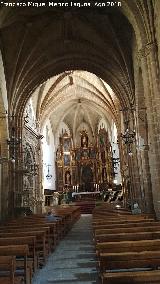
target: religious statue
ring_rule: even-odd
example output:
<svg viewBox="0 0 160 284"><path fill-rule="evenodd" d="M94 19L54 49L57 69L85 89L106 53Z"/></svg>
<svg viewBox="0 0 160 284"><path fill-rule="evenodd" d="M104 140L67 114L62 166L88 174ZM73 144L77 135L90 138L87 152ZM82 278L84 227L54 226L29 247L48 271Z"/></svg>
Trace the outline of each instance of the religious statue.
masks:
<svg viewBox="0 0 160 284"><path fill-rule="evenodd" d="M70 155L67 154L67 156L65 153L64 158L64 166L66 166L70 165Z"/></svg>
<svg viewBox="0 0 160 284"><path fill-rule="evenodd" d="M88 138L85 134L85 136L82 136L81 141L81 147L86 148L88 147Z"/></svg>
<svg viewBox="0 0 160 284"><path fill-rule="evenodd" d="M71 146L70 138L68 139L69 138L65 139L64 140L63 146L64 150L65 151L69 151Z"/></svg>
<svg viewBox="0 0 160 284"><path fill-rule="evenodd" d="M69 171L68 170L65 174L65 184L66 184L70 185L71 183L71 175Z"/></svg>

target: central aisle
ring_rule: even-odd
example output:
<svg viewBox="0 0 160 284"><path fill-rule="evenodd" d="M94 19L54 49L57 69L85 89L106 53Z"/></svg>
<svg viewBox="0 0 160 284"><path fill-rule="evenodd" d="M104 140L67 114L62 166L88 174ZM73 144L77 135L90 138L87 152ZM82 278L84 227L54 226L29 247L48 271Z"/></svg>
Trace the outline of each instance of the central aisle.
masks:
<svg viewBox="0 0 160 284"><path fill-rule="evenodd" d="M50 284L54 283L59 284L99 284L98 277L96 257L95 252L95 248L93 243L92 224L92 215L82 215L81 217L68 234L60 243L57 247L55 251L50 256L45 267L38 271L33 280L31 284Z"/></svg>

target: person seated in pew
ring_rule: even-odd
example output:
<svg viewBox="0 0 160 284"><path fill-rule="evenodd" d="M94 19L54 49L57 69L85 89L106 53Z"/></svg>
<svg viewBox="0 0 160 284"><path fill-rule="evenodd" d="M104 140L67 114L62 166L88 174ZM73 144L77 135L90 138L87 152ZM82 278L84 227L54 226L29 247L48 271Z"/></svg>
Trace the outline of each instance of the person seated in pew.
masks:
<svg viewBox="0 0 160 284"><path fill-rule="evenodd" d="M138 204L136 201L133 205L132 212L132 214L137 215L137 214L141 214L141 209L140 209Z"/></svg>
<svg viewBox="0 0 160 284"><path fill-rule="evenodd" d="M55 215L53 210L48 212L46 217L46 221L50 221L48 222L55 221L63 219L59 216L57 216Z"/></svg>

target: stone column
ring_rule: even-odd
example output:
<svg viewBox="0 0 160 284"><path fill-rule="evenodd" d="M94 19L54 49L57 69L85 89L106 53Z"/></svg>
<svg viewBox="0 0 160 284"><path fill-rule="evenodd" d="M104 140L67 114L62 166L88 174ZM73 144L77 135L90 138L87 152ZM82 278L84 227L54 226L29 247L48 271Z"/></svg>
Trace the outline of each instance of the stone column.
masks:
<svg viewBox="0 0 160 284"><path fill-rule="evenodd" d="M160 218L160 143L159 139L160 131L160 98L159 94L160 94L159 82L157 60L157 51L155 43L149 43L144 48L139 51L139 58L141 62L142 74L144 84L145 102L147 115L148 129L148 135L149 149L148 153L149 157L149 165L151 174L152 190L154 207L156 214L157 218ZM149 203L149 199L149 195L147 199Z"/></svg>
<svg viewBox="0 0 160 284"><path fill-rule="evenodd" d="M134 193L134 201L138 202L139 205L142 211L145 211L144 206L143 191L140 180L140 174L138 164L138 155L135 143L134 143L132 147L132 151L133 155L131 157L130 155L131 162L132 160L131 165L132 166L131 171L132 178Z"/></svg>
<svg viewBox="0 0 160 284"><path fill-rule="evenodd" d="M149 165L148 150L149 150L148 143L148 128L146 114L146 108L144 105L144 90L140 90L142 91L137 93L137 103L136 118L137 140L137 147L136 151L137 155L137 169L138 169L140 185L139 190L139 195L141 192L141 205L142 210L146 213L155 213L154 211L153 204L152 187L150 169ZM138 78L141 79L141 85L143 85L142 78ZM142 99L138 102L141 95Z"/></svg>
<svg viewBox="0 0 160 284"><path fill-rule="evenodd" d="M5 118L0 120L0 154L1 158L0 165L0 176L1 174L0 183L0 198L1 210L1 214L0 218L3 220L8 217L9 213L8 201L9 189L9 165L8 154L7 137L8 139L7 133L7 129L6 125L7 125Z"/></svg>
<svg viewBox="0 0 160 284"><path fill-rule="evenodd" d="M142 167L143 185L144 190L143 192L144 194L145 210L146 213L154 213L153 202L152 190L151 177L149 163L148 151L149 149L148 145L144 145L144 147L140 154L141 155Z"/></svg>

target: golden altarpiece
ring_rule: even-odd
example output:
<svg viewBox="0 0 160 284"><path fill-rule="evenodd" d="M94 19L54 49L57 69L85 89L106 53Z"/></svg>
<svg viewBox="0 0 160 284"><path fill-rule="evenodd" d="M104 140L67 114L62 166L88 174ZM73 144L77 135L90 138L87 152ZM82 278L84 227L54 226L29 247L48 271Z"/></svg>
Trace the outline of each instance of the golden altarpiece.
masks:
<svg viewBox="0 0 160 284"><path fill-rule="evenodd" d="M57 184L57 190L61 192L66 188L71 189L76 192L87 192L98 191L102 188L104 184L108 185L113 183L113 174L114 170L113 168L112 149L111 144L108 137L108 133L104 128L100 128L100 129L95 140L95 146L90 143L88 134L86 130L84 129L79 133L81 142L80 146L74 146L72 138L66 131L59 138L59 144L56 155Z"/></svg>

